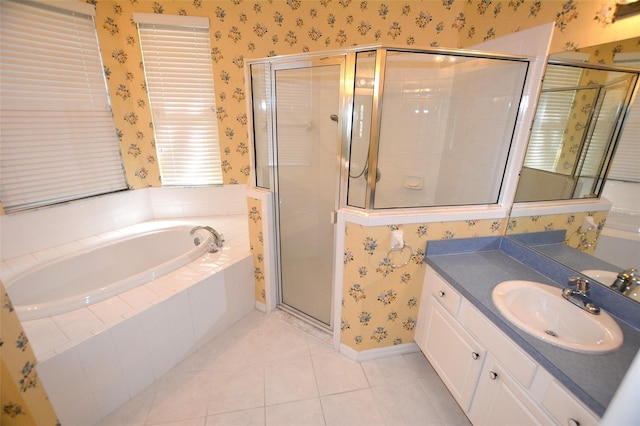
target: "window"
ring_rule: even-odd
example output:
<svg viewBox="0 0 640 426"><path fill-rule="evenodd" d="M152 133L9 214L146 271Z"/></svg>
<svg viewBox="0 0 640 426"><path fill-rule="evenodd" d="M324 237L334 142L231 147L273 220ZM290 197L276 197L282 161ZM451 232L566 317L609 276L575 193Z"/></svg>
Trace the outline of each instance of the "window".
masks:
<svg viewBox="0 0 640 426"><path fill-rule="evenodd" d="M633 182L640 182L640 171L638 167L638 163L640 158L640 143L638 143L638 135L640 135L640 97L631 105L627 115L624 126L612 164L608 179L619 180Z"/></svg>
<svg viewBox="0 0 640 426"><path fill-rule="evenodd" d="M0 88L0 198L7 212L15 211L126 189L119 146L109 102L96 34L94 19L95 7L87 4L67 2L75 10L70 10L29 2L1 1L0 6L0 66L2 70L2 84Z"/></svg>
<svg viewBox="0 0 640 426"><path fill-rule="evenodd" d="M147 86L153 118L159 163L163 186L185 186L222 184L222 175L212 71L209 31L207 18L138 13L134 13L134 19L138 26Z"/></svg>
<svg viewBox="0 0 640 426"><path fill-rule="evenodd" d="M545 89L550 89L541 93L527 149L524 166L551 172L559 172L558 160L565 141L565 135L572 107L578 94L578 87L581 75L582 69L577 67L560 67L548 66L544 78Z"/></svg>

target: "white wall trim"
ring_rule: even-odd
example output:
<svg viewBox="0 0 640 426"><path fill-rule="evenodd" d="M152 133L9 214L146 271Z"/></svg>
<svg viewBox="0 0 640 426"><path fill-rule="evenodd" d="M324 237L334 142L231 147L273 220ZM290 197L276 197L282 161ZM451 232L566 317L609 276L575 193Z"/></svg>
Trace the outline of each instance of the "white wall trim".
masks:
<svg viewBox="0 0 640 426"><path fill-rule="evenodd" d="M260 302L256 301L255 304L255 309L261 312L266 313L266 305Z"/></svg>
<svg viewBox="0 0 640 426"><path fill-rule="evenodd" d="M388 357L412 353L421 351L415 342L403 344L385 347L377 349L372 349L361 351L357 351L350 347L344 344L340 344L340 353L357 362L363 362Z"/></svg>
<svg viewBox="0 0 640 426"><path fill-rule="evenodd" d="M538 215L547 215L573 213L596 211L609 211L611 207L611 203L604 197L599 199L575 200L563 200L543 202L519 203L515 204L511 213L511 217L522 217Z"/></svg>
<svg viewBox="0 0 640 426"><path fill-rule="evenodd" d="M430 208L408 209L396 209L388 211L377 211L371 212L363 211L352 208L344 208L339 211L345 216L345 221L365 226L379 226L422 223L475 220L503 218L507 218L509 213L509 209L495 205L488 205L485 206L434 207Z"/></svg>

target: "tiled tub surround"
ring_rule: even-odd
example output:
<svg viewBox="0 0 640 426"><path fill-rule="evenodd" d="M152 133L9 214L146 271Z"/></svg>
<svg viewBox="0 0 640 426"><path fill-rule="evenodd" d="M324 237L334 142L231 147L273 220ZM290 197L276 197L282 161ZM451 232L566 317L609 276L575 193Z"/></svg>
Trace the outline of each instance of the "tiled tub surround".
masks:
<svg viewBox="0 0 640 426"><path fill-rule="evenodd" d="M207 253L198 259L176 270L136 288L95 304L63 314L22 323L38 359L38 372L62 424L93 424L166 373L180 361L255 308L252 260L249 249L245 215L235 216L191 219L192 223L209 224L225 235L225 246L217 253ZM136 225L115 233L129 233Z"/></svg>
<svg viewBox="0 0 640 426"><path fill-rule="evenodd" d="M572 352L550 345L531 336L513 326L498 312L491 299L492 290L500 282L513 279L535 281L562 287L575 272L504 237L477 238L429 242L425 258L428 264L484 315L597 415L602 416L640 347L640 314L635 303L612 293L608 289L592 285L592 300L615 317L624 334L624 345L614 353L593 355Z"/></svg>
<svg viewBox="0 0 640 426"><path fill-rule="evenodd" d="M163 375L180 361L255 307L253 269L249 246L246 210L246 188L242 185L206 188L153 188L111 194L38 210L0 216L0 233L2 252L1 274L3 281L37 264L80 250L109 238L117 238L134 231L148 221L165 221L157 218L179 218L175 222L211 225L225 235L225 245L219 253L208 254L154 281L88 307L34 321L23 321L23 326L38 360L37 371L62 424L93 424Z"/></svg>

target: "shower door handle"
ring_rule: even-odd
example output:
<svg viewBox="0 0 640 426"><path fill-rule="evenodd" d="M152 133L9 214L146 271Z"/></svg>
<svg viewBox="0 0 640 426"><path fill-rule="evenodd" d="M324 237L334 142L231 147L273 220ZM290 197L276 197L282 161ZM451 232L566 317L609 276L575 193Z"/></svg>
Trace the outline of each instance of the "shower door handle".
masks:
<svg viewBox="0 0 640 426"><path fill-rule="evenodd" d="M330 219L330 223L332 224L336 224L337 222L337 211L333 211L329 214L331 215Z"/></svg>

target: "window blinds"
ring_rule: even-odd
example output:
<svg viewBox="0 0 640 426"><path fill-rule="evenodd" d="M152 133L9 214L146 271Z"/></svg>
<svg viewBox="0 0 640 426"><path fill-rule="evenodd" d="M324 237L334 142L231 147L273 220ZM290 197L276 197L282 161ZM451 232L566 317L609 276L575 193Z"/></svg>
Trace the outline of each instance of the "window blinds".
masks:
<svg viewBox="0 0 640 426"><path fill-rule="evenodd" d="M619 141L608 177L608 179L636 182L640 182L640 143L638 139L640 134L640 97L636 96L635 102L631 105L624 123L621 136Z"/></svg>
<svg viewBox="0 0 640 426"><path fill-rule="evenodd" d="M640 148L640 144L638 140L640 133L640 95L636 94L636 99L630 106L624 124L608 177L609 179L636 182L640 182ZM640 68L640 52L622 52L615 55L614 63L623 66Z"/></svg>
<svg viewBox="0 0 640 426"><path fill-rule="evenodd" d="M544 79L544 88L553 90L541 93L532 129L525 159L525 166L551 172L558 172L558 161L564 142L564 137L570 110L576 95L576 90L552 91L562 87L573 88L578 85L581 73L581 68L559 67L547 67Z"/></svg>
<svg viewBox="0 0 640 426"><path fill-rule="evenodd" d="M34 3L2 1L0 5L0 38L2 46L0 53L0 67L2 74L2 83L0 87L0 198L7 212L13 211L110 192L126 188L120 153L105 83L93 16Z"/></svg>
<svg viewBox="0 0 640 426"><path fill-rule="evenodd" d="M150 101L163 186L185 186L223 184L213 81L209 32L207 18L173 17L136 13L133 18L138 24L146 80ZM180 18L186 18L183 25ZM205 19L207 25L200 25Z"/></svg>

